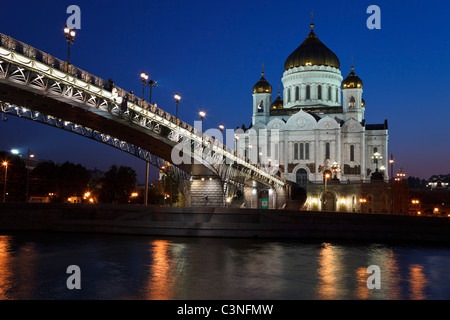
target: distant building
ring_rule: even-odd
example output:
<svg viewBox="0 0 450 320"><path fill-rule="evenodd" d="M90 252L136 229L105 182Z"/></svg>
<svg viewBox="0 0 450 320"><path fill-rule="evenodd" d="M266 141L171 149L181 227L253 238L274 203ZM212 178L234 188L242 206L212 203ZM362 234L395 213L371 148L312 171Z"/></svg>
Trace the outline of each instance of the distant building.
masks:
<svg viewBox="0 0 450 320"><path fill-rule="evenodd" d="M46 196L48 197L31 196L33 197L30 197L29 202L32 203L49 203L51 202L50 197Z"/></svg>
<svg viewBox="0 0 450 320"><path fill-rule="evenodd" d="M447 189L449 188L449 184L446 177L442 177L438 176L439 177L431 177L428 183L428 187L432 190L437 189L444 190L442 189Z"/></svg>

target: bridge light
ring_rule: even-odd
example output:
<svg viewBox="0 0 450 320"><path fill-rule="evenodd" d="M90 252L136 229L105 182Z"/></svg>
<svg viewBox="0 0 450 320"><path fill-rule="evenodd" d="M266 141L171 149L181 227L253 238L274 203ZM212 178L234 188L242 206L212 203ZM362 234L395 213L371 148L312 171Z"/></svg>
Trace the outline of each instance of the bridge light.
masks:
<svg viewBox="0 0 450 320"><path fill-rule="evenodd" d="M224 129L225 128L223 124L221 124L220 123L219 128L222 133Z"/></svg>
<svg viewBox="0 0 450 320"><path fill-rule="evenodd" d="M204 111L200 111L199 114L201 118L202 121L206 116L206 113Z"/></svg>

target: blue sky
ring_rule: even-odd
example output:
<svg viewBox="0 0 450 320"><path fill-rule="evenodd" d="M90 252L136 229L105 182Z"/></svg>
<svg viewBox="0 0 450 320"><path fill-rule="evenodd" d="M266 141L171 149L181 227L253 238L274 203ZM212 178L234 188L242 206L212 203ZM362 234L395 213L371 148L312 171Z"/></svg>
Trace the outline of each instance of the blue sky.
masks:
<svg viewBox="0 0 450 320"><path fill-rule="evenodd" d="M396 160L396 171L401 165L407 175L427 178L434 174L450 174L450 100L448 90L450 79L449 2L445 1L285 1L211 1L80 1L43 1L38 2L21 1L2 3L1 32L65 60L68 47L62 30L69 15L65 12L69 5L76 4L81 8L81 26L72 49L71 62L78 67L105 79L112 78L119 87L141 93L140 71L145 71L161 85L153 90L153 100L161 107L175 114L174 92L182 95L179 112L180 118L191 124L197 119L200 108L206 110L205 128L217 127L222 122L228 129L251 123L253 85L260 79L261 63L265 63L265 76L274 88L274 99L283 74L285 60L303 41L310 31L311 10L314 10L315 31L323 43L339 56L343 78L349 74L353 56L355 71L364 82L364 98L366 102L366 121L370 124L389 122L389 147ZM0 150L20 149L25 151L29 148L40 158L62 162L67 160L106 171L111 164L132 166L138 173L140 182L144 181L145 165L143 161L107 146L60 130L23 120L9 117L9 121L0 125ZM370 30L366 27L367 7L374 4L381 8L381 30Z"/></svg>

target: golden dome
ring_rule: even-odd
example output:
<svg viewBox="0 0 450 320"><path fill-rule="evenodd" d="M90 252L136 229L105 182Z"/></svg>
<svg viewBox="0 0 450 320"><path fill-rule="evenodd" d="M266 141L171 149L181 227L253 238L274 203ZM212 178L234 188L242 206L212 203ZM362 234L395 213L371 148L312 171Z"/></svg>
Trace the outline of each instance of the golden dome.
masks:
<svg viewBox="0 0 450 320"><path fill-rule="evenodd" d="M280 92L278 92L278 96L272 104L271 107L271 109L283 109L284 104L283 100L280 95Z"/></svg>
<svg viewBox="0 0 450 320"><path fill-rule="evenodd" d="M285 65L285 71L289 70L289 69L301 66L330 66L339 69L340 67L340 62L336 55L321 42L313 30L314 24L311 24L311 32L304 41L287 59Z"/></svg>
<svg viewBox="0 0 450 320"><path fill-rule="evenodd" d="M272 93L272 87L264 77L264 72L262 72L262 76L260 80L256 83L253 89L253 91L255 94L262 93Z"/></svg>
<svg viewBox="0 0 450 320"><path fill-rule="evenodd" d="M363 82L354 72L354 68L353 66L351 67L352 71L351 72L345 80L343 81L342 86L343 84L343 89L358 88L362 88L363 86Z"/></svg>

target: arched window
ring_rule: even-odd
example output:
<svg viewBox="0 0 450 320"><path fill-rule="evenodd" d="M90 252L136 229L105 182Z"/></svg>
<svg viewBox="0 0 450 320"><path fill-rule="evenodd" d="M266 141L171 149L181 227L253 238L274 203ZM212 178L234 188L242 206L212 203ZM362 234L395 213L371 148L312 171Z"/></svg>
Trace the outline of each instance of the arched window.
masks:
<svg viewBox="0 0 450 320"><path fill-rule="evenodd" d="M339 103L339 89L336 89L336 102Z"/></svg>
<svg viewBox="0 0 450 320"><path fill-rule="evenodd" d="M354 108L356 104L356 101L354 96L351 96L349 100L349 106L350 108Z"/></svg>
<svg viewBox="0 0 450 320"><path fill-rule="evenodd" d="M325 146L325 159L328 159L326 160L330 159L330 144L328 141Z"/></svg>
<svg viewBox="0 0 450 320"><path fill-rule="evenodd" d="M295 143L294 146L294 160L298 160L299 155L298 144L299 143Z"/></svg>
<svg viewBox="0 0 450 320"><path fill-rule="evenodd" d="M350 160L351 162L355 161L354 158L354 145L351 145L350 148Z"/></svg>
<svg viewBox="0 0 450 320"><path fill-rule="evenodd" d="M311 93L310 89L310 85L307 85L306 88L306 100L310 100L311 99L310 95Z"/></svg>
<svg viewBox="0 0 450 320"><path fill-rule="evenodd" d="M318 99L321 100L322 98L322 87L320 84L318 87Z"/></svg>
<svg viewBox="0 0 450 320"><path fill-rule="evenodd" d="M330 85L328 88L328 100L331 101L332 101L332 89Z"/></svg>
<svg viewBox="0 0 450 320"><path fill-rule="evenodd" d="M300 100L300 88L297 86L295 90L295 100L298 101Z"/></svg>
<svg viewBox="0 0 450 320"><path fill-rule="evenodd" d="M304 160L304 145L302 142L300 145L300 160Z"/></svg>
<svg viewBox="0 0 450 320"><path fill-rule="evenodd" d="M306 143L305 146L305 159L308 160L309 160L310 156L309 155L309 143Z"/></svg>
<svg viewBox="0 0 450 320"><path fill-rule="evenodd" d="M289 103L291 100L291 91L289 87L287 90L287 102Z"/></svg>
<svg viewBox="0 0 450 320"><path fill-rule="evenodd" d="M263 100L260 100L258 106L258 113L263 113L264 111L264 104Z"/></svg>

